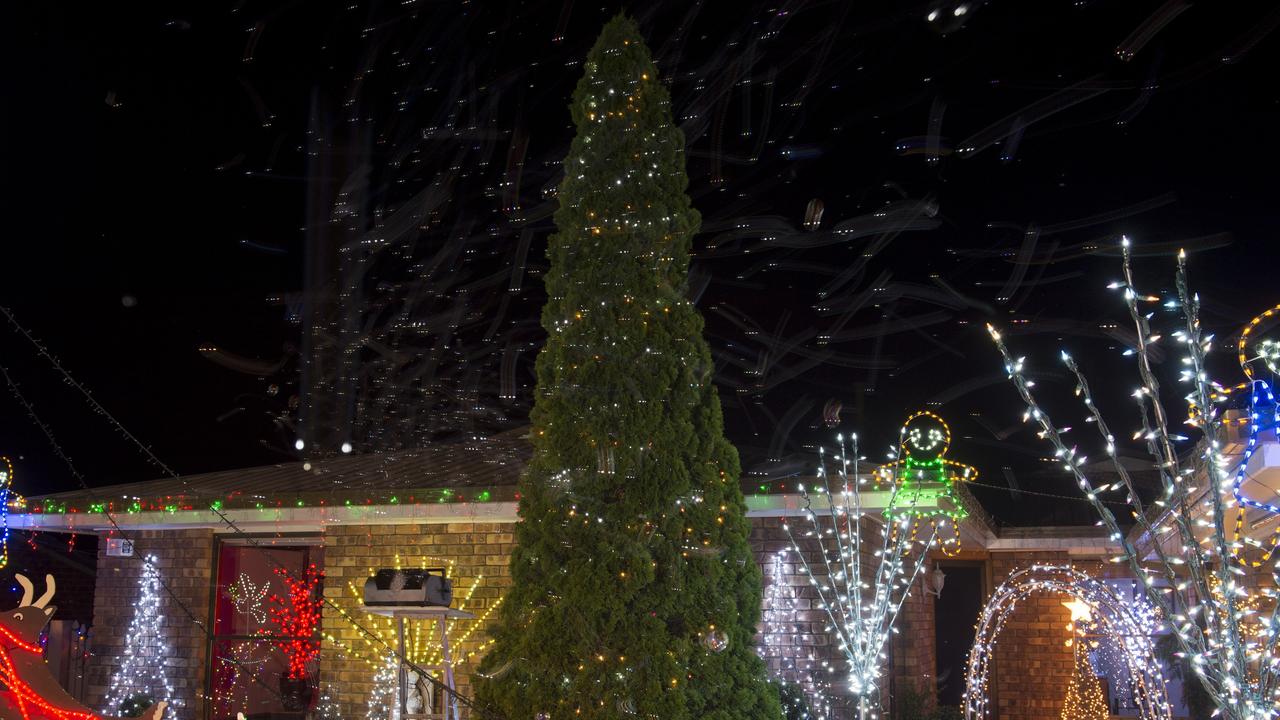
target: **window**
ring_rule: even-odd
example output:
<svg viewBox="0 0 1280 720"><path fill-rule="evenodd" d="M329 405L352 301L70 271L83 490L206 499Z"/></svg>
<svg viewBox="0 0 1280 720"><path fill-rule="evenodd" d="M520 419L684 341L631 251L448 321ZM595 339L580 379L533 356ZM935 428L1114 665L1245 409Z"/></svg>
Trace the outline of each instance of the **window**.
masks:
<svg viewBox="0 0 1280 720"><path fill-rule="evenodd" d="M240 711L250 720L261 718L302 717L308 708L315 706L320 642L319 615L322 592L323 549L318 538L271 538L255 541L224 542L219 546L214 605L214 623L210 674L214 720L234 720Z"/></svg>

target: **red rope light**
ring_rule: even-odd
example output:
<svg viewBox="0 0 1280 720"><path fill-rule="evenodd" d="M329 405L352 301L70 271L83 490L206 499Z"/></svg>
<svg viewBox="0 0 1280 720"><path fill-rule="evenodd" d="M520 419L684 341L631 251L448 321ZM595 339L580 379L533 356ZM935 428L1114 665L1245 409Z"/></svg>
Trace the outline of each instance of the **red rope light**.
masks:
<svg viewBox="0 0 1280 720"><path fill-rule="evenodd" d="M0 647L0 679L8 689L8 693L12 698L24 720L32 720L31 709L38 709L43 715L56 720L99 720L100 716L90 712L63 709L54 705L45 699L24 680L19 676L8 648ZM16 639L9 630L0 626L0 632L18 644L20 649L35 653L41 652L39 648Z"/></svg>
<svg viewBox="0 0 1280 720"><path fill-rule="evenodd" d="M8 640L14 644L19 648L34 653L41 653L43 649L36 645L28 643L15 634L8 628L0 624L0 633Z"/></svg>

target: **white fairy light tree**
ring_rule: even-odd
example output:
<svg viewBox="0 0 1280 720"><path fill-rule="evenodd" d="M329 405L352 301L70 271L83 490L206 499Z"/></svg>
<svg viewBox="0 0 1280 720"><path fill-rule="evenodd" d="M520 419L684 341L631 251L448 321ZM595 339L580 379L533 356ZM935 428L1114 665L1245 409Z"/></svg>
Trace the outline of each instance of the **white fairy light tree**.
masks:
<svg viewBox="0 0 1280 720"><path fill-rule="evenodd" d="M182 702L175 694L165 666L168 659L174 656L165 638L160 603L161 584L157 558L152 554L144 558L142 574L139 579L139 597L134 607L134 614L125 636L126 642L120 664L112 677L104 702L106 714L110 716L139 711L157 701L168 701L165 720L174 720L177 716L176 710Z"/></svg>
<svg viewBox="0 0 1280 720"><path fill-rule="evenodd" d="M399 659L393 652L386 655L373 679L373 687L367 699L366 712L366 720L399 720L400 714L399 689L399 673L400 663Z"/></svg>
<svg viewBox="0 0 1280 720"><path fill-rule="evenodd" d="M1140 385L1133 395L1140 409L1141 427L1132 437L1144 443L1159 473L1161 494L1149 504L1144 503L1132 477L1118 457L1115 437L1096 404L1087 381L1071 356L1064 352L1061 358L1076 380L1075 394L1083 401L1089 423L1095 426L1119 481L1101 485L1085 474L1086 457L1063 436L1067 429L1055 424L1034 397L1023 358L1013 358L995 327L987 327L1003 356L1008 375L1027 407L1024 418L1040 425L1039 435L1054 447L1056 460L1071 474L1125 554L1116 561L1127 562L1151 601L1161 610L1204 687L1226 720L1260 720L1280 715L1280 657L1277 653L1280 626L1273 611L1265 616L1266 638L1247 640L1247 628L1260 622L1245 605L1247 564L1239 561L1244 546L1227 526L1227 512L1238 508L1228 461L1223 455L1224 417L1216 403L1222 387L1210 379L1206 365L1214 337L1205 334L1200 321L1200 298L1189 290L1185 253L1179 253L1176 276L1176 298L1162 304L1178 316L1171 337L1185 349L1183 381L1191 386L1186 398L1193 411L1188 422L1204 433L1191 456L1181 458L1175 448L1176 435L1153 367L1152 350L1162 338L1150 325L1161 299L1141 292L1134 284L1128 238L1122 240L1123 280L1110 286L1121 292L1136 332L1135 354ZM1124 489L1132 514L1147 542L1140 552L1102 499L1102 492ZM1280 584L1273 559L1270 569L1274 584Z"/></svg>
<svg viewBox="0 0 1280 720"><path fill-rule="evenodd" d="M792 549L788 548L772 553L765 566L766 584L762 609L762 630L757 651L769 663L772 677L783 686L793 686L798 689L806 706L812 713L815 720L828 720L831 716L831 701L827 694L828 683L825 679L833 670L829 661L817 655L813 647L792 644L790 640L797 632L797 622L801 608L798 588L788 583L787 576L794 573L788 558ZM799 699L783 697L784 713L789 700Z"/></svg>
<svg viewBox="0 0 1280 720"><path fill-rule="evenodd" d="M828 471L823 452L814 490L826 507L815 509L809 492L804 485L799 486L810 527L797 537L788 522L784 524L799 571L808 576L818 595L819 608L827 614L827 631L835 634L838 648L848 665L847 691L855 698L858 719L867 720L880 716L880 686L887 658L886 648L901 608L927 560L928 549L936 543L936 525L926 538L917 535L912 514L870 513L866 501L871 479L860 474L856 435L852 435L848 452L843 436L836 437L839 449L834 472ZM891 493L897 486L896 475L882 476L881 490Z"/></svg>

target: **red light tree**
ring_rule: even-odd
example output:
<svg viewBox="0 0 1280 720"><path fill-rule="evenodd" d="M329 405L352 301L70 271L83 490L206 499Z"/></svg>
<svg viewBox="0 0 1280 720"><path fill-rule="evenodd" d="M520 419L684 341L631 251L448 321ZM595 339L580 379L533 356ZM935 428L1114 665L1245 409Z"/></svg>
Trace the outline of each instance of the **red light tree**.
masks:
<svg viewBox="0 0 1280 720"><path fill-rule="evenodd" d="M320 588L324 574L312 563L298 577L283 568L276 568L275 572L282 578L288 588L287 599L274 594L269 597L270 606L270 618L277 628L275 635L277 645L288 660L288 680L304 680L308 678L307 665L319 656L320 644L317 634L320 624L323 601Z"/></svg>

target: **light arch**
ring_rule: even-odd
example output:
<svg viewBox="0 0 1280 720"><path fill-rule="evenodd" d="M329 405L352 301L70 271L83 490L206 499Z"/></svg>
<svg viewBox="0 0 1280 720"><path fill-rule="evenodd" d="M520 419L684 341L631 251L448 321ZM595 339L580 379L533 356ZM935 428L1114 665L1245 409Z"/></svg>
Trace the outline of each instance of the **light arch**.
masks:
<svg viewBox="0 0 1280 720"><path fill-rule="evenodd" d="M1059 594L1085 602L1094 608L1104 633L1122 645L1127 668L1135 683L1134 696L1143 720L1170 720L1172 715L1162 669L1155 656L1153 638L1155 619L1138 611L1132 601L1121 597L1113 588L1085 573L1067 566L1034 565L1014 573L995 591L980 615L966 667L966 687L962 704L965 720L987 720L989 708L986 687L991 662L998 636L1020 600L1036 594Z"/></svg>

